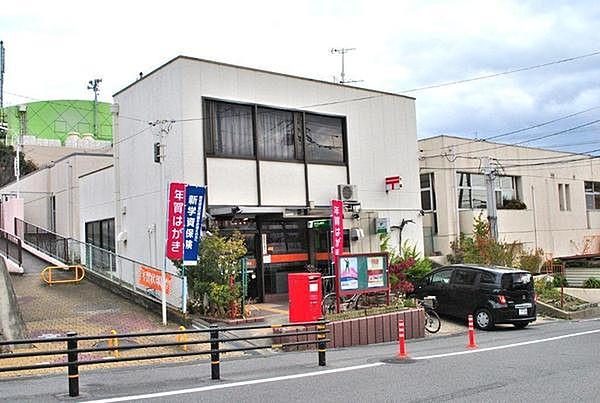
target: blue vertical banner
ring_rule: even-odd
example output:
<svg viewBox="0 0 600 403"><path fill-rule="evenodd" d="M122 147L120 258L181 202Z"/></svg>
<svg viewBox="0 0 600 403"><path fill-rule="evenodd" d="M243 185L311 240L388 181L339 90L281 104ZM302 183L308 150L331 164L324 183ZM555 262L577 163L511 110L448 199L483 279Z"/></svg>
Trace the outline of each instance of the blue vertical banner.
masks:
<svg viewBox="0 0 600 403"><path fill-rule="evenodd" d="M206 193L206 187L187 185L186 190L185 218L183 231L184 239L183 262L183 266L193 266L197 264L198 259L199 241L203 217L204 200Z"/></svg>

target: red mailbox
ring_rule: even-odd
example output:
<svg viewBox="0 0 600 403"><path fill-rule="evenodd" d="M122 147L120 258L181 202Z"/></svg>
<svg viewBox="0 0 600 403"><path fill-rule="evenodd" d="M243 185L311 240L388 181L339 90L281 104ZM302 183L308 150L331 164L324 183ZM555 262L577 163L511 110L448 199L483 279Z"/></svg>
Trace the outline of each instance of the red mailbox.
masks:
<svg viewBox="0 0 600 403"><path fill-rule="evenodd" d="M321 273L289 273L288 278L289 302L289 322L303 322L316 321L322 316L321 305L322 298Z"/></svg>

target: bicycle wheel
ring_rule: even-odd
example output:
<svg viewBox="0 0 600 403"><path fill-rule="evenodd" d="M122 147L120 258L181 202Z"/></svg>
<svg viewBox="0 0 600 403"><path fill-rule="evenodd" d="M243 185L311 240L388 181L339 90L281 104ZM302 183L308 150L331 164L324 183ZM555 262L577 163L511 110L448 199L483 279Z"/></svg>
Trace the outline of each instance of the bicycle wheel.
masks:
<svg viewBox="0 0 600 403"><path fill-rule="evenodd" d="M441 327L441 321L438 314L433 310L431 309L425 309L425 330L430 333L435 333L439 331Z"/></svg>
<svg viewBox="0 0 600 403"><path fill-rule="evenodd" d="M335 293L331 293L324 296L322 302L321 306L323 315L325 315L335 313L336 309L336 295Z"/></svg>

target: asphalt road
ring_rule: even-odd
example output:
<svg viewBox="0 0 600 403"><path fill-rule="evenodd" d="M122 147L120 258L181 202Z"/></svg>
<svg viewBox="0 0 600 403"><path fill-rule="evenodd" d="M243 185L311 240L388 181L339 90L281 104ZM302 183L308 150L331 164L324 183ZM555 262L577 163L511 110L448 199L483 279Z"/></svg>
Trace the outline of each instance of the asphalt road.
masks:
<svg viewBox="0 0 600 403"><path fill-rule="evenodd" d="M509 401L599 401L600 390L600 320L575 322L557 321L518 330L508 327L494 332L477 332L478 350L466 350L466 334L408 342L407 347L412 360L394 363L397 345L389 344L333 350L327 352L328 367L317 367L317 353L277 353L270 356L225 360L221 364L222 381L211 381L209 364L206 360L196 364L141 367L130 369L88 371L81 374L81 401L119 398L107 401L215 401L221 402L340 401L406 401L411 402L442 401L478 402ZM7 401L67 401L67 378L63 375L0 381L0 399Z"/></svg>

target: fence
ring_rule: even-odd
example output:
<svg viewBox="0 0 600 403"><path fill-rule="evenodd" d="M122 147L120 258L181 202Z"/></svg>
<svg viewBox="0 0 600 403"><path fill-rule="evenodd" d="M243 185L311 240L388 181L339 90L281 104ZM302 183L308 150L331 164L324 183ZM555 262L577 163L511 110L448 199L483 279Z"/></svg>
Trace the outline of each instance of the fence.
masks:
<svg viewBox="0 0 600 403"><path fill-rule="evenodd" d="M140 361L167 358L206 355L210 355L211 365L211 379L220 380L220 354L263 349L282 349L287 347L313 344L317 345L319 366L326 366L326 343L330 341L327 337L326 321L322 320L315 322L310 322L274 325L262 325L220 328L216 325L211 325L209 329L199 329L144 333L116 334L89 336L79 336L74 332L67 333L67 337L61 337L50 339L28 339L5 341L0 341L0 347L5 346L29 344L53 344L66 343L66 349L52 350L37 350L33 352L0 353L0 364L4 360L28 357L41 357L59 355L66 356L66 361L28 365L0 367L0 372L9 372L64 367L68 367L69 396L74 397L79 396L79 366L119 362ZM254 336L221 338L219 334L224 331L237 331L261 329L273 329L293 326L315 326L316 330L309 330L297 333L299 335L316 335L316 340L312 340L257 346L234 348L220 348L220 343L274 338L281 335L271 334ZM184 351L165 354L140 355L123 357L118 354L113 358L82 360L78 354L101 352L114 352L162 347L179 347L183 347ZM127 345L119 346L118 340L122 338L164 336L176 336L175 342L165 342ZM106 347L100 347L78 348L79 341L106 340L112 341ZM184 334L208 334L210 338L206 340L185 340ZM187 351L188 345L210 344L210 349L202 351Z"/></svg>
<svg viewBox="0 0 600 403"><path fill-rule="evenodd" d="M0 254L4 254L8 258L20 266L22 265L22 255L21 240L13 235L1 229L0 230Z"/></svg>
<svg viewBox="0 0 600 403"><path fill-rule="evenodd" d="M157 302L161 300L162 271L151 266L117 254L115 252L100 248L91 244L82 242L72 238L67 238L22 220L15 218L15 229L17 237L27 244L67 265L83 265L86 270L129 290ZM171 306L184 312L186 311L186 291L187 287L186 278L175 273L168 272L166 276L166 291L167 303Z"/></svg>

